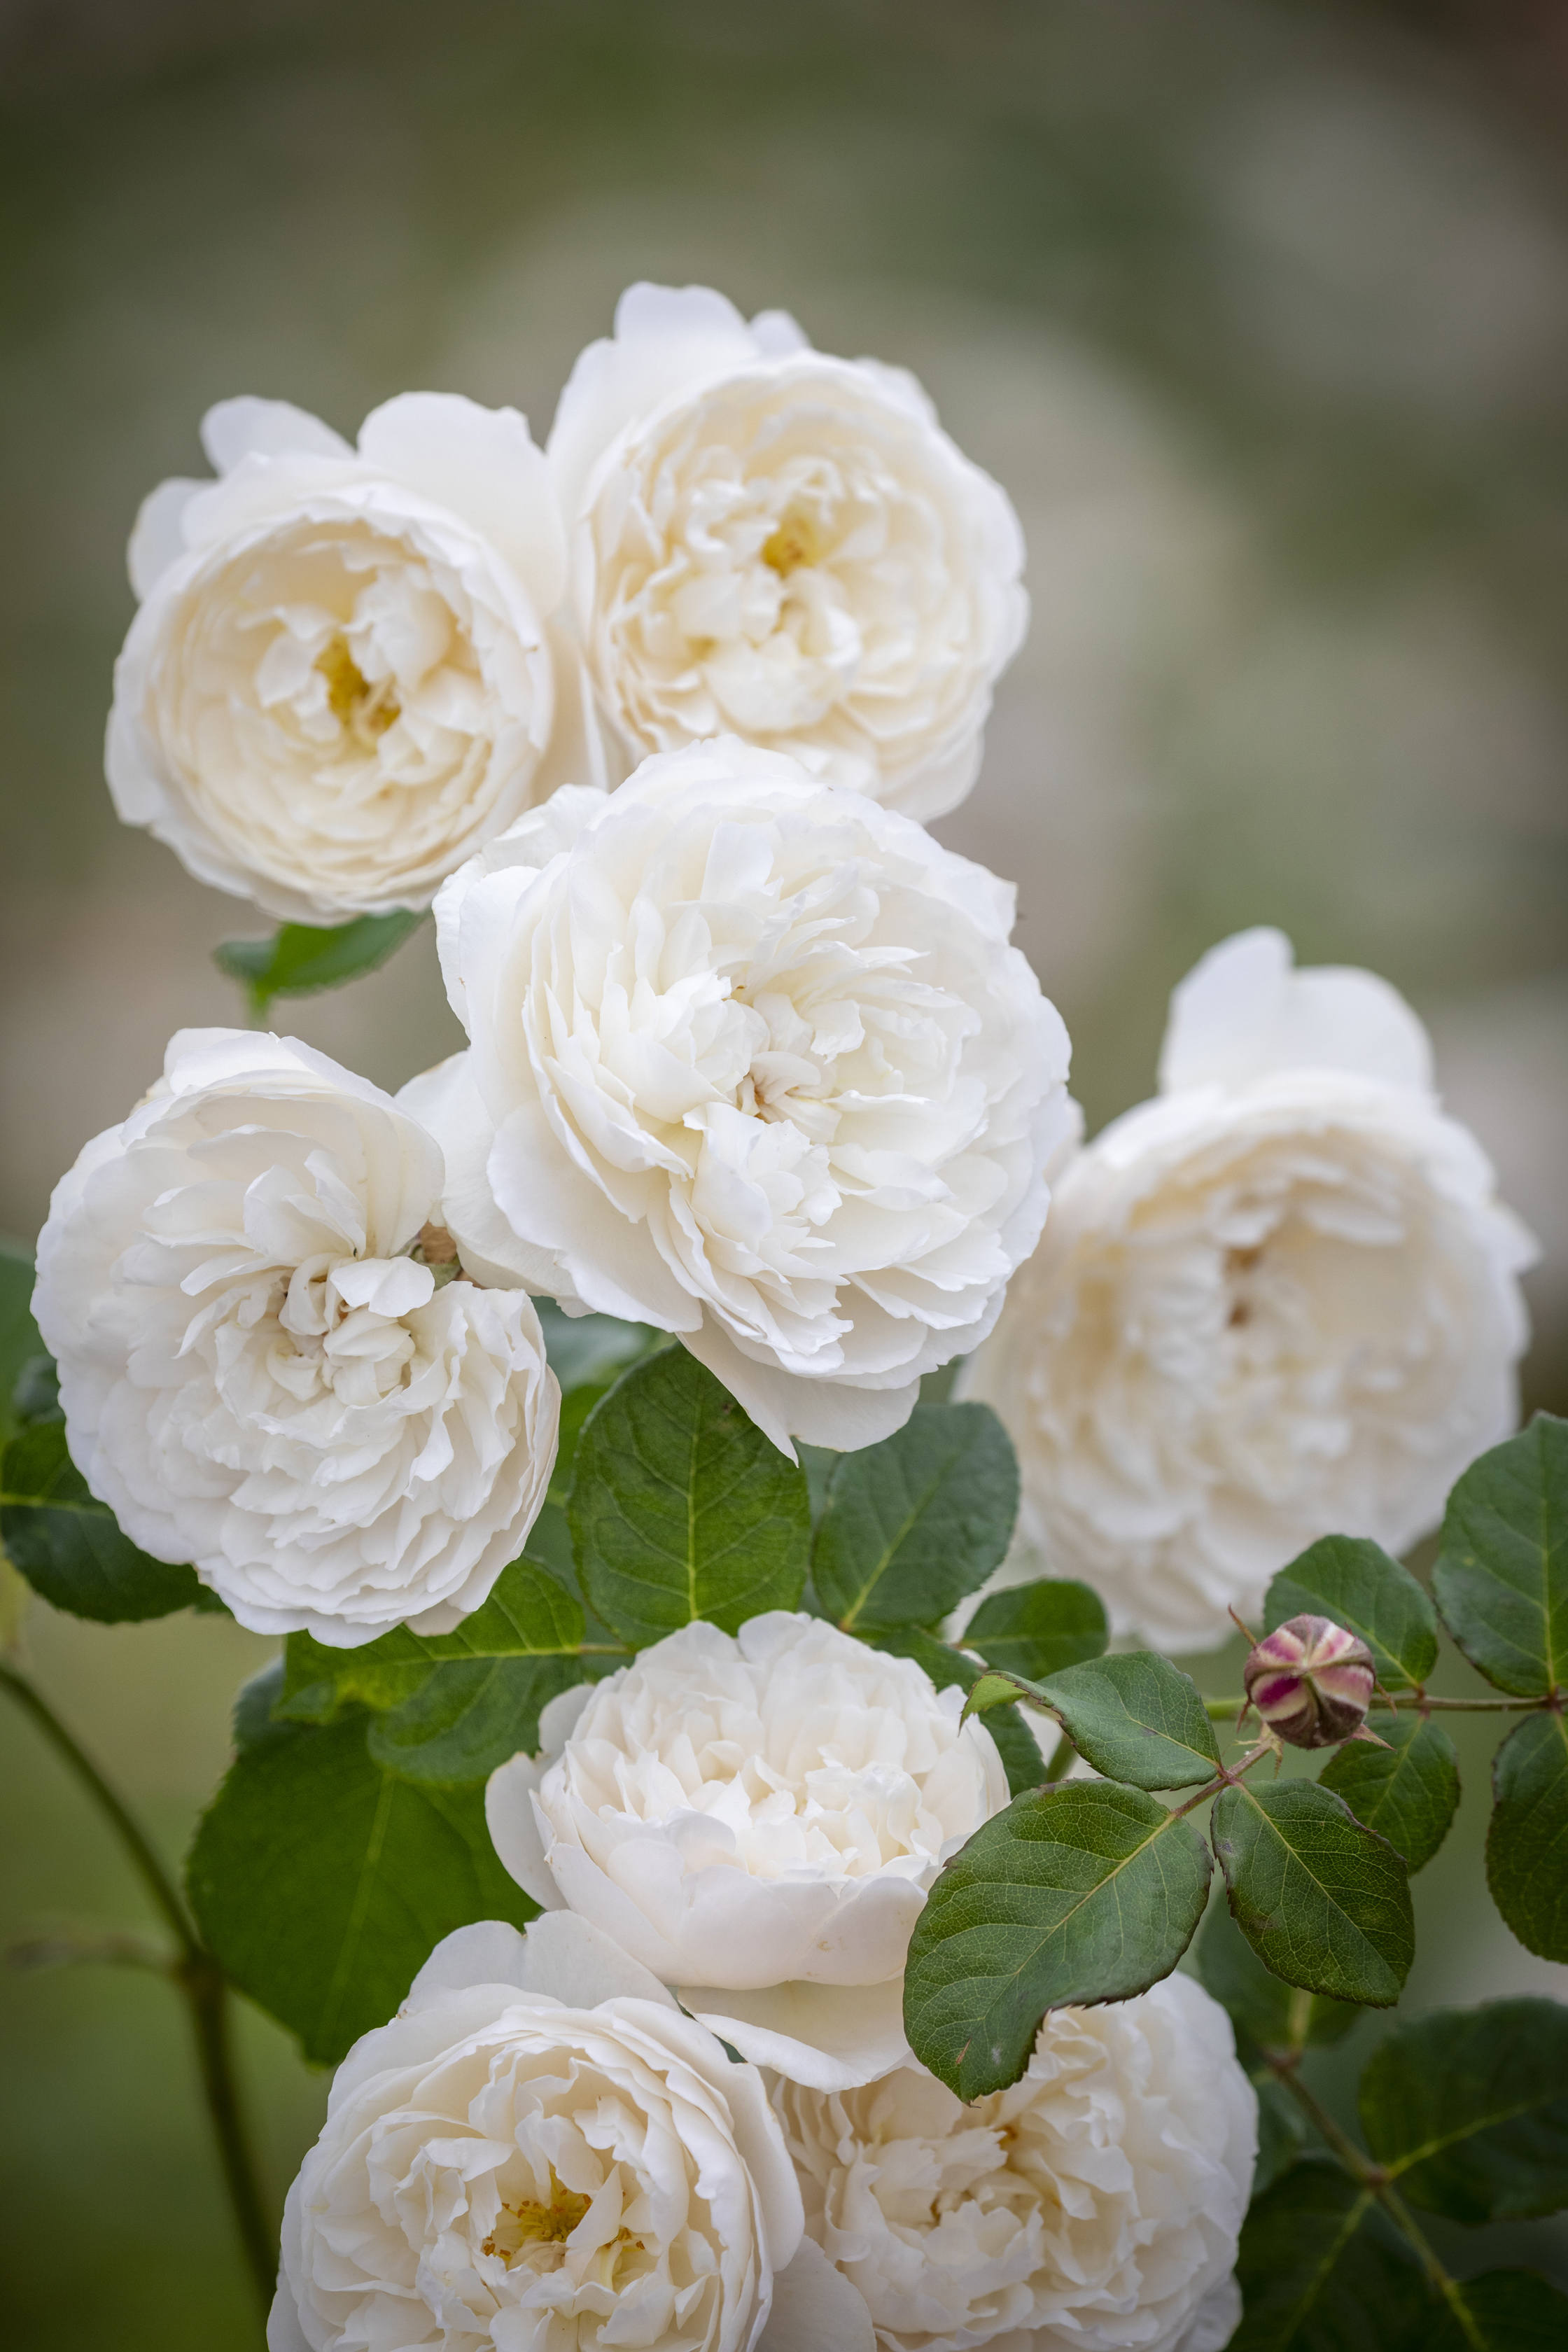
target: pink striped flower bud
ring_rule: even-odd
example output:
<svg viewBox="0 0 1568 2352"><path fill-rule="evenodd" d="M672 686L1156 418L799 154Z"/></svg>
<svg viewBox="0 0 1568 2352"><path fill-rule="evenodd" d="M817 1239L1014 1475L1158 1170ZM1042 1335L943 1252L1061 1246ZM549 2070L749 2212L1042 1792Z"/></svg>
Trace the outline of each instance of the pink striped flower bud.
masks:
<svg viewBox="0 0 1568 2352"><path fill-rule="evenodd" d="M1257 1643L1247 1659L1244 1677L1247 1695L1264 1725L1286 1743L1310 1748L1334 1744L1354 1735L1364 1721L1373 1688L1373 1663L1368 1647L1359 1637L1325 1617L1303 1614L1286 1622Z"/></svg>

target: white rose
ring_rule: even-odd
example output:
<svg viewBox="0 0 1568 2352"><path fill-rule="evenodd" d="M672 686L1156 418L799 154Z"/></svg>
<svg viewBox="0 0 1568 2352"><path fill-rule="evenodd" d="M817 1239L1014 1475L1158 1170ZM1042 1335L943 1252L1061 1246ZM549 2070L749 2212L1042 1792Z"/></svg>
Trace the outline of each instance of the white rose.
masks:
<svg viewBox="0 0 1568 2352"><path fill-rule="evenodd" d="M843 1449L880 1439L907 1419L921 1374L975 1344L994 1322L1009 1274L1035 1244L1047 1201L1043 1167L1068 1118L1066 1033L1022 956L1007 944L1014 892L897 814L813 779L795 761L730 739L649 761L613 796L565 789L451 880L437 903L443 971L471 1049L408 1087L403 1098L447 1145L447 1220L477 1273L677 1333L781 1446L791 1433Z"/></svg>
<svg viewBox="0 0 1568 2352"><path fill-rule="evenodd" d="M1439 1112L1425 1031L1402 998L1371 973L1334 969L1292 972L1289 944L1279 932L1257 929L1216 947L1176 990L1161 1066L1162 1097L1116 1120L1058 1178L1043 1246L1015 1283L996 1332L964 1372L963 1393L993 1402L1015 1438L1024 1479L1019 1548L1003 1580L1037 1572L1042 1552L1055 1573L1085 1578L1105 1596L1114 1624L1173 1651L1214 1645L1229 1633L1228 1606L1255 1619L1270 1577L1310 1542L1332 1531L1371 1538L1397 1552L1437 1520L1452 1480L1517 1421L1515 1367L1528 1335L1517 1275L1533 1253L1528 1234L1495 1198L1492 1171L1471 1135Z"/></svg>
<svg viewBox="0 0 1568 2352"><path fill-rule="evenodd" d="M421 1632L448 1631L484 1599L542 1507L555 1452L560 1396L531 1304L521 1291L484 1292L404 1255L437 1213L444 1171L439 1146L380 1091L296 1040L219 1029L180 1033L169 1045L164 1076L122 1124L92 1140L56 1191L39 1245L35 1315L58 1365L69 1450L84 1478L132 1540L159 1559L190 1563L246 1626L268 1634L307 1629L326 1644L353 1647L407 1621Z"/></svg>
<svg viewBox="0 0 1568 2352"><path fill-rule="evenodd" d="M805 2196L807 2231L864 2296L880 2352L1219 2352L1240 2316L1231 2270L1250 2190L1257 2141L1257 2106L1224 2012L1192 1979L1173 1975L1141 1997L1114 2005L1047 2013L1026 2072L1016 2085L966 2105L921 2068L910 2064L852 2092L828 2094L781 2081L773 2095Z"/></svg>
<svg viewBox="0 0 1568 2352"><path fill-rule="evenodd" d="M335 2075L325 2126L285 2203L279 2287L267 2334L270 2352L572 2352L610 2343L673 2352L875 2352L863 2305L802 2234L801 2199L760 2077L680 2011L666 1990L582 1922L561 1916L536 1922L524 1937L497 1922L459 1930L437 1948L395 2021L357 2042Z"/></svg>
<svg viewBox="0 0 1568 2352"><path fill-rule="evenodd" d="M907 371L816 354L784 313L765 313L751 324L719 293L637 284L620 298L612 339L587 347L560 401L548 450L573 537L573 583L580 629L602 705L635 761L727 731L794 754L815 772L925 821L955 807L974 781L994 682L1021 644L1027 624L1021 530L1005 494L942 432L929 399Z"/></svg>
<svg viewBox="0 0 1568 2352"><path fill-rule="evenodd" d="M908 2053L901 2023L901 1978L910 1935L940 1865L1008 1800L1007 1781L991 1736L974 1720L961 1727L962 1691L937 1691L925 1672L807 1616L775 1611L750 1621L734 1638L700 1621L663 1640L607 1680L554 1701L541 1718L542 1757L516 1757L490 1778L486 1816L500 1859L537 1902L570 1907L612 1937L750 2058L830 2086L866 2080Z"/></svg>
<svg viewBox="0 0 1568 2352"><path fill-rule="evenodd" d="M405 394L371 414L354 448L321 422L283 403L245 398L220 403L204 420L203 440L220 479L167 481L145 501L130 548L131 576L142 604L118 663L107 746L108 780L120 816L164 840L195 876L287 919L330 924L357 913L426 907L445 876L563 780L599 781L599 754L578 657L542 625L564 594L565 544L546 467L522 417L450 395Z"/></svg>

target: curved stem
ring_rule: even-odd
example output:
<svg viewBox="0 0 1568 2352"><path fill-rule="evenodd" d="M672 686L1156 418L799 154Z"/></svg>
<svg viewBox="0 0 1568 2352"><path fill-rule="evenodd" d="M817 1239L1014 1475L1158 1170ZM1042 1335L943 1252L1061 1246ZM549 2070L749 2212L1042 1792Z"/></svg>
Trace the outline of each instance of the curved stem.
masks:
<svg viewBox="0 0 1568 2352"><path fill-rule="evenodd" d="M177 1940L179 1951L165 1971L184 1997L192 2026L205 2102L217 2145L229 2200L249 2274L264 2315L270 2307L277 2277L276 2242L268 2222L247 2137L229 2041L228 1986L217 1961L206 1951L170 1874L127 1808L31 1681L12 1664L0 1659L0 1681L85 1788L114 1832L153 1904Z"/></svg>
<svg viewBox="0 0 1568 2352"><path fill-rule="evenodd" d="M1464 2314L1456 2302L1456 2287L1415 2217L1384 2169L1367 2158L1301 2080L1298 2069L1299 2051L1284 2056L1267 2051L1263 2053L1275 2077L1298 2102L1322 2139L1354 2179L1378 2200L1394 2224L1415 2250L1434 2288L1454 2307L1463 2326Z"/></svg>

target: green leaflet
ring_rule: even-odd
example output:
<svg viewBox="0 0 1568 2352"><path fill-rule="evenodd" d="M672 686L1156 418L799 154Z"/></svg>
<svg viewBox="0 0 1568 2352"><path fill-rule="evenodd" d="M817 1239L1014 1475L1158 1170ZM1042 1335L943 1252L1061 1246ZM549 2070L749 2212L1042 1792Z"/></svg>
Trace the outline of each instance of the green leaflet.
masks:
<svg viewBox="0 0 1568 2352"><path fill-rule="evenodd" d="M576 1445L589 1413L626 1368L669 1344L665 1333L597 1313L570 1318L552 1301L540 1298L534 1302L545 1339L547 1357L562 1391L557 1454L550 1482L552 1505L563 1507L569 1492Z"/></svg>
<svg viewBox="0 0 1568 2352"><path fill-rule="evenodd" d="M1493 1762L1494 1809L1487 1843L1487 1878L1494 1901L1511 1931L1527 1948L1550 1960L1568 1961L1568 1722L1555 1711L1527 1716L1503 1742Z"/></svg>
<svg viewBox="0 0 1568 2352"><path fill-rule="evenodd" d="M1437 1654L1436 1618L1431 1602L1415 1579L1375 1542L1342 1536L1331 1536L1319 1540L1273 1578L1265 1602L1265 1629L1269 1631L1300 1613L1325 1615L1360 1635L1372 1652L1378 1681L1389 1691L1421 1685L1433 1668Z"/></svg>
<svg viewBox="0 0 1568 2352"><path fill-rule="evenodd" d="M1522 1433L1485 1454L1461 1476L1449 1496L1433 1588L1445 1621L1466 1656L1496 1686L1520 1696L1540 1696L1568 1683L1568 1422L1540 1412Z"/></svg>
<svg viewBox="0 0 1568 2352"><path fill-rule="evenodd" d="M1017 1468L1010 1441L992 1409L977 1403L919 1404L903 1428L879 1444L837 1458L811 1557L813 1585L826 1613L847 1630L859 1633L902 1624L934 1625L994 1570L1006 1552L1017 1510Z"/></svg>
<svg viewBox="0 0 1568 2352"><path fill-rule="evenodd" d="M1397 2000L1414 1955L1414 1928L1405 1864L1391 1846L1358 1823L1340 1797L1303 1779L1255 1788L1241 1782L1223 1789L1214 1804L1210 1831L1237 1923L1268 1968L1289 1983L1340 2000L1386 2007Z"/></svg>
<svg viewBox="0 0 1568 2352"><path fill-rule="evenodd" d="M1381 1749L1359 1741L1341 1745L1320 1777L1320 1783L1342 1797L1359 1822L1388 1840L1414 1874L1429 1862L1447 1836L1460 1798L1458 1756L1447 1732L1432 1717L1374 1709L1371 1726L1388 1745Z"/></svg>
<svg viewBox="0 0 1568 2352"><path fill-rule="evenodd" d="M1353 2028L1363 2012L1360 2005L1322 1998L1286 1983L1262 1962L1237 1925L1226 1901L1211 1903L1195 1947L1198 1973L1206 1990L1225 2007L1239 2034L1265 2050L1293 2051L1338 2042ZM1300 2114L1292 2101L1289 2113Z"/></svg>
<svg viewBox="0 0 1568 2352"><path fill-rule="evenodd" d="M1016 2082L1026 2065L1044 2012L1063 2004L1119 2000L1145 1990L1173 1969L1203 1915L1211 1865L1207 1847L1186 1822L1138 1790L1087 1781L1020 1797L976 1832L937 1878L910 1940L905 1979L905 2028L917 2056L963 2100Z"/></svg>
<svg viewBox="0 0 1568 2352"><path fill-rule="evenodd" d="M1412 2202L1461 2222L1477 2223L1507 2217L1546 2214L1568 2204L1568 2009L1545 1998L1498 2000L1473 2010L1436 2011L1395 2028L1375 2051L1361 2080L1360 2112L1369 2148Z"/></svg>
<svg viewBox="0 0 1568 2352"><path fill-rule="evenodd" d="M148 1620L192 1606L222 1610L189 1566L165 1564L142 1552L123 1535L109 1507L94 1499L69 1456L63 1424L41 1422L12 1439L0 1464L0 1538L12 1562L38 1593L58 1609L100 1622Z"/></svg>
<svg viewBox="0 0 1568 2352"><path fill-rule="evenodd" d="M1336 2166L1311 2158L1300 2162L1254 2201L1243 2228L1237 2265L1245 2314L1227 2352L1417 2352L1429 2335L1435 2315L1420 2260L1372 2195Z"/></svg>
<svg viewBox="0 0 1568 2352"><path fill-rule="evenodd" d="M25 1366L46 1351L29 1307L35 1280L32 1255L0 1240L0 1447L7 1442L20 1425L13 1412L13 1391Z"/></svg>
<svg viewBox="0 0 1568 2352"><path fill-rule="evenodd" d="M1100 1656L1107 1646L1108 1628L1103 1603L1088 1586L1070 1580L1042 1580L993 1593L982 1601L966 1626L963 1640L989 1664L1036 1679Z"/></svg>
<svg viewBox="0 0 1568 2352"><path fill-rule="evenodd" d="M633 1646L651 1643L700 1617L732 1633L754 1614L799 1606L809 1557L810 1511L806 1475L770 1444L730 1395L683 1348L669 1348L626 1370L591 1412L579 1441L568 1510L577 1569L586 1599L606 1624Z"/></svg>
<svg viewBox="0 0 1568 2352"><path fill-rule="evenodd" d="M331 929L285 923L270 940L226 941L214 950L214 960L223 971L247 987L254 1011L262 1015L274 996L316 992L366 974L386 961L425 919L423 912L400 910L382 915L364 915Z"/></svg>
<svg viewBox="0 0 1568 2352"><path fill-rule="evenodd" d="M1036 1682L994 1669L976 1680L965 1710L975 1713L1019 1696L1057 1714L1076 1747L1097 1770L1110 1779L1151 1790L1185 1787L1212 1780L1221 1762L1213 1728L1193 1679L1158 1654L1141 1652L1100 1657Z"/></svg>
<svg viewBox="0 0 1568 2352"><path fill-rule="evenodd" d="M384 1769L368 1755L363 1717L310 1729L278 1723L240 1751L198 1826L185 1874L189 1897L204 1939L235 1982L299 2037L306 2057L325 2064L339 2061L360 2034L391 2018L435 1943L458 1926L494 1917L523 1927L537 1908L500 1866L485 1828L482 1790L421 1787Z"/></svg>
<svg viewBox="0 0 1568 2352"><path fill-rule="evenodd" d="M1427 2352L1560 2352L1568 2340L1568 2298L1539 2273L1519 2271L1495 2271L1457 2284L1435 2332L1426 2340Z"/></svg>

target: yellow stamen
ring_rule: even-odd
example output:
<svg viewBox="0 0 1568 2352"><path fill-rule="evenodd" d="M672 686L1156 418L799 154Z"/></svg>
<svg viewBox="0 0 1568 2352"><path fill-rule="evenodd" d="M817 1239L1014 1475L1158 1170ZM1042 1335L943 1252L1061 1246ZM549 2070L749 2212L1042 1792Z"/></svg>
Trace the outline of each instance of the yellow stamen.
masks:
<svg viewBox="0 0 1568 2352"><path fill-rule="evenodd" d="M550 2173L551 2195L548 2204L524 2199L510 2206L503 2205L492 2234L482 2243L484 2254L500 2257L509 2265L533 2245L564 2243L587 2213L592 2199L563 2187L552 2167Z"/></svg>
<svg viewBox="0 0 1568 2352"><path fill-rule="evenodd" d="M784 577L798 568L813 566L821 559L823 545L819 533L809 517L797 511L785 516L763 544L762 551L763 561Z"/></svg>
<svg viewBox="0 0 1568 2352"><path fill-rule="evenodd" d="M401 713L388 678L371 688L354 660L344 635L335 635L313 665L327 683L329 705L341 725L362 739L377 739L395 722Z"/></svg>

